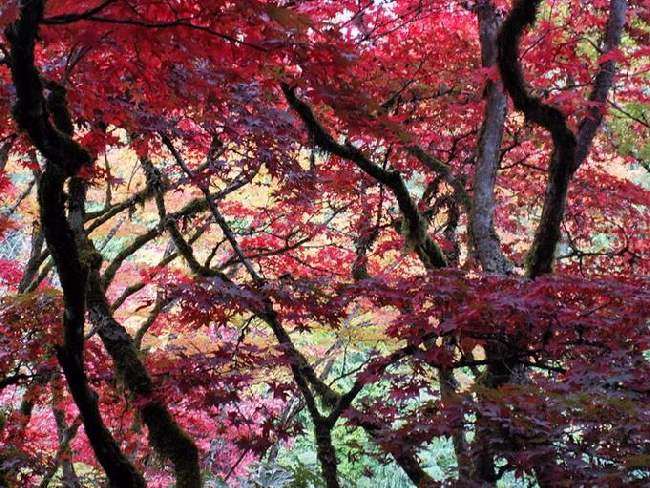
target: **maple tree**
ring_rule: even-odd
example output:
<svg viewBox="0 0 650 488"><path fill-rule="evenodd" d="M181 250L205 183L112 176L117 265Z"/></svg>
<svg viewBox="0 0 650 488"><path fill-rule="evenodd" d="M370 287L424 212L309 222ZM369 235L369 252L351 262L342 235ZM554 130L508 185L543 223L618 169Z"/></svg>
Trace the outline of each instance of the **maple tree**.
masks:
<svg viewBox="0 0 650 488"><path fill-rule="evenodd" d="M398 0L394 1L172 0L5 0L0 7L0 291L0 486L252 486L343 486L360 482L358 475L384 482L374 467L388 465L414 486L492 486L519 478L541 486L642 486L650 480L649 247L648 47L650 15L647 0ZM291 470L282 457L305 441L317 465L307 481L294 474L273 481L265 469ZM434 444L448 440L452 466L442 477L426 459Z"/></svg>

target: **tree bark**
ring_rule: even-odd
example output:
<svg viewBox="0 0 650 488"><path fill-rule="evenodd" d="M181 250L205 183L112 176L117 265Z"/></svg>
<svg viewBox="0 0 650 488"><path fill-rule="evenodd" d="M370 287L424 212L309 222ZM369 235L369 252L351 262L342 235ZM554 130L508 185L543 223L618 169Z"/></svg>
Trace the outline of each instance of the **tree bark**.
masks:
<svg viewBox="0 0 650 488"><path fill-rule="evenodd" d="M552 137L553 151L550 162L541 218L535 233L534 240L527 258L526 276L533 278L552 272L555 250L561 236L560 226L564 216L569 185L574 173L585 160L602 118L602 113L599 106L591 107L587 116L580 124L578 136L569 128L566 115L556 108L546 104L528 93L519 56L519 45L525 29L534 24L541 0L517 0L503 26L498 38L498 63L504 85L511 97L516 108L524 113L526 119L547 130ZM605 37L605 54L618 47L624 27L628 0L610 0L610 10ZM593 85L590 100L598 105L604 104L614 79L615 61L609 60L601 65Z"/></svg>
<svg viewBox="0 0 650 488"><path fill-rule="evenodd" d="M59 404L62 399L62 387L60 374L55 374L52 378L50 383L52 394L52 410L56 423L59 446L52 465L43 477L39 486L41 488L47 488L60 466L62 469L62 478L61 480L63 488L82 488L82 485L75 471L71 458L70 443L76 435L80 423L78 419L69 426L66 424L64 411L60 408Z"/></svg>
<svg viewBox="0 0 650 488"><path fill-rule="evenodd" d="M10 46L10 68L16 92L16 104L13 111L15 121L45 158L46 162L39 186L38 197L41 214L41 224L46 242L56 265L64 295L63 342L57 349L57 355L73 398L81 413L86 433L97 458L104 469L113 487L145 487L145 481L124 455L104 423L98 407L96 395L88 385L83 361L85 309L85 289L87 270L82 266L74 237L66 218L64 204L64 183L66 179L77 173L82 166L90 163L90 155L71 139L52 126L45 105L42 82L34 61L34 50L38 27L43 15L44 2L40 0L23 0L20 6L19 19L5 30Z"/></svg>
<svg viewBox="0 0 650 488"><path fill-rule="evenodd" d="M492 274L509 274L511 266L501 249L500 241L494 227L494 211L495 205L494 192L507 110L507 99L500 81L496 81L489 79L485 91L486 106L477 149L477 158L473 183L473 191L470 218L470 227L472 243L474 250L484 272ZM497 59L497 37L502 20L492 1L483 1L477 6L482 62L484 68L496 67Z"/></svg>
<svg viewBox="0 0 650 488"><path fill-rule="evenodd" d="M40 264L40 258L44 242L44 237L38 222L34 222L32 230L30 253L30 256L25 267L24 271L18 286L18 293L24 293L35 278Z"/></svg>
<svg viewBox="0 0 650 488"><path fill-rule="evenodd" d="M561 236L560 227L564 216L569 185L574 174L585 160L603 117L602 108L613 83L616 65L612 59L602 63L593 83L589 101L597 104L590 107L586 116L580 123L577 135L569 128L566 115L556 108L548 105L528 93L519 54L519 45L525 29L534 24L541 0L516 0L497 38L498 51L497 60L503 83L515 106L530 121L548 131L552 139L553 147L541 219L535 233L534 240L527 258L526 275L532 279L552 272L555 250ZM604 40L604 53L609 53L619 46L626 19L627 0L610 0L608 20ZM533 470L539 484L544 487L556 486L557 481L565 476L553 454L544 456ZM513 371L522 367L515 363L504 361L503 366L489 381L497 386L511 380ZM494 471L494 459L488 449L479 459L478 468L482 479L492 478ZM525 443L511 437L506 432L499 436L512 450L526 448ZM508 351L499 346L496 350L486 349L486 356L507 358ZM485 438L481 443L489 446L487 427L477 431L477 440Z"/></svg>
<svg viewBox="0 0 650 488"><path fill-rule="evenodd" d="M201 488L201 475L198 449L192 440L175 421L164 403L156 396L153 383L140 357L132 339L126 330L113 316L110 306L107 301L104 287L100 273L102 258L84 231L86 184L78 178L71 178L69 188L69 219L77 242L89 267L86 302L91 321L113 361L117 372L129 391L134 395L139 413L148 430L150 444L159 455L173 464L177 488Z"/></svg>
<svg viewBox="0 0 650 488"><path fill-rule="evenodd" d="M385 169L373 162L364 154L360 150L349 144L338 144L334 139L323 127L316 118L311 107L297 96L294 89L284 84L282 90L289 105L300 117L315 144L323 150L352 162L363 171L388 188L392 193L398 204L403 220L403 232L408 247L414 251L427 269L443 268L448 264L443 252L427 233L428 224L419 211L398 171ZM427 161L433 165L440 164L418 148L412 147L408 150L422 160ZM443 171L447 180L454 181L446 167ZM456 184L457 192L460 192L459 184Z"/></svg>

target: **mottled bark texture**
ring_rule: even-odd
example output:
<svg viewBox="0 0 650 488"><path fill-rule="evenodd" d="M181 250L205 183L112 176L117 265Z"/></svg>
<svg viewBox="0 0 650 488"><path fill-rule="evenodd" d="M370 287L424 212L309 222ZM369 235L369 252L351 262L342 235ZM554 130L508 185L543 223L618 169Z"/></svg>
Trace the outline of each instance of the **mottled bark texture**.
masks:
<svg viewBox="0 0 650 488"><path fill-rule="evenodd" d="M34 52L39 23L43 15L44 2L40 0L26 0L21 2L19 19L5 30L10 46L10 68L16 92L16 103L14 109L14 118L17 124L27 135L46 160L44 169L39 185L38 197L41 216L41 225L45 240L56 265L64 295L63 343L57 347L57 356L67 381L69 389L82 417L86 434L98 460L104 469L111 485L117 487L145 487L145 481L124 455L104 423L99 410L95 392L89 388L83 362L85 307L85 286L87 279L87 270L81 263L77 246L65 214L64 195L64 182L84 166L91 163L91 157L81 146L53 126L46 108L41 77L35 65Z"/></svg>
<svg viewBox="0 0 650 488"><path fill-rule="evenodd" d="M473 198L470 219L470 233L473 250L485 273L504 275L510 272L511 266L501 249L501 244L494 227L495 196L494 191L499 163L507 108L507 99L501 81L489 79L487 83L484 96L486 102L477 150L477 157L473 183ZM476 420L476 430L472 448L471 464L469 476L476 483L494 483L497 477L494 464L498 446L495 440L498 436L498 430L495 425L479 413ZM497 38L502 20L492 0L486 0L478 3L475 10L478 18L482 65L486 68L496 67L497 59ZM503 358L507 353L504 347L498 344L488 344L485 349L486 356L490 361L483 376L478 380L483 387L494 388L507 381L503 374Z"/></svg>
<svg viewBox="0 0 650 488"><path fill-rule="evenodd" d="M192 440L175 421L165 405L155 393L153 384L140 358L131 338L124 327L113 318L101 285L98 269L96 268L91 271L89 282L88 306L91 319L107 351L114 361L116 369L128 389L134 396L143 422L147 427L150 444L161 457L172 462L176 480L176 487L197 488L201 486L201 475L197 448Z"/></svg>
<svg viewBox="0 0 650 488"><path fill-rule="evenodd" d="M165 405L156 397L152 383L130 337L122 325L113 319L105 295L99 273L101 258L85 235L84 228L85 184L74 176L81 167L92 163L90 155L72 139L74 127L65 103L65 89L53 83L46 84L51 93L46 102L43 95L43 84L34 63L33 51L38 25L43 13L43 1L33 1L22 4L20 19L8 31L12 49L12 72L17 93L17 102L14 113L17 122L47 160L39 186L39 197L43 234L57 266L64 294L65 310L64 322L65 330L64 346L59 349L59 358L74 399L82 414L85 428L94 450L112 485L122 487L145 486L144 480L123 455L103 423L97 405L95 394L88 388L83 367L83 337L86 306L102 340L126 386L136 398L140 414L148 428L151 445L163 458L173 462L177 487L197 488L201 486L201 476L197 449L193 442L173 419ZM63 196L64 182L69 179L69 212L66 218Z"/></svg>
<svg viewBox="0 0 650 488"><path fill-rule="evenodd" d="M538 98L530 95L526 87L519 53L520 43L525 29L535 22L536 14L541 0L517 0L505 22L498 37L498 60L502 81L513 101L515 108L523 112L526 120L542 127L550 133L553 144L553 151L548 171L548 177L541 220L536 230L532 247L527 258L527 276L534 277L551 272L556 245L560 238L560 225L564 214L569 181L575 169L575 159L576 139L574 134L568 126L566 115L558 109L544 103Z"/></svg>
<svg viewBox="0 0 650 488"><path fill-rule="evenodd" d="M323 475L327 488L339 488L340 485L338 481L336 454L332 443L331 432L332 426L321 421L315 424L314 433L317 446L317 456L321 465Z"/></svg>
<svg viewBox="0 0 650 488"><path fill-rule="evenodd" d="M31 283L36 278L40 264L40 257L42 252L44 241L44 236L38 222L34 222L32 229L31 243L30 248L30 255L26 264L20 281L18 287L18 292L22 294L26 291Z"/></svg>
<svg viewBox="0 0 650 488"><path fill-rule="evenodd" d="M507 99L500 81L488 79L485 90L485 109L477 149L477 156L473 184L473 195L470 218L470 229L473 248L484 272L492 274L506 274L510 272L511 266L501 249L500 241L494 227L495 196L494 191L500 158L502 140L507 109ZM478 17L482 64L484 68L496 67L497 57L497 37L502 20L491 0L477 4L476 11Z"/></svg>
<svg viewBox="0 0 650 488"><path fill-rule="evenodd" d="M84 181L78 178L71 178L69 185L69 211L68 218L76 240L89 269L86 303L91 321L107 351L113 360L116 372L134 398L140 415L148 430L149 443L161 458L172 462L177 488L199 488L201 484L201 475L198 449L192 440L175 421L164 403L156 394L153 383L140 357L132 339L124 327L114 318L106 297L104 285L100 273L102 258L84 231L86 186ZM68 112L62 106L60 112Z"/></svg>

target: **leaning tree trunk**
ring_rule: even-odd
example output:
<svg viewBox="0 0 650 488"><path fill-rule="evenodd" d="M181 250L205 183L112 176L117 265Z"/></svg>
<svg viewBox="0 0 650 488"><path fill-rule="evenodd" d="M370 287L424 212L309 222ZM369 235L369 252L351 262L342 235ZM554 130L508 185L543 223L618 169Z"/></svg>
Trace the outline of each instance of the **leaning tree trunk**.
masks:
<svg viewBox="0 0 650 488"><path fill-rule="evenodd" d="M16 94L16 104L14 108L15 121L44 156L46 162L39 186L38 196L42 229L46 242L55 262L63 290L64 306L63 328L64 332L63 343L57 347L57 356L67 381L71 394L82 416L86 434L98 460L104 469L112 486L119 487L145 487L145 481L124 455L104 423L98 407L96 394L88 385L83 361L85 309L85 289L87 270L82 266L74 237L66 218L64 204L64 184L67 178L77 173L83 165L90 163L90 155L71 139L62 134L52 126L45 108L41 78L35 66L34 51L39 23L43 17L44 2L40 0L25 0L21 2L19 19L5 30L10 47L10 67Z"/></svg>

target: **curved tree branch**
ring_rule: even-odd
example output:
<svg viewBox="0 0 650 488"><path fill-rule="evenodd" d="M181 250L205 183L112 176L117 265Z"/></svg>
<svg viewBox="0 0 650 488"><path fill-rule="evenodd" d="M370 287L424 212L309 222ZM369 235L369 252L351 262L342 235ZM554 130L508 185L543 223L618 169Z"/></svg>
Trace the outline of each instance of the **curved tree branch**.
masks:
<svg viewBox="0 0 650 488"><path fill-rule="evenodd" d="M447 266L446 258L438 246L429 236L426 231L427 223L420 213L399 173L394 170L387 170L369 160L360 150L349 144L339 144L334 139L323 127L316 118L310 106L296 96L295 89L283 83L282 89L287 101L300 117L311 136L315 144L323 150L356 164L360 169L391 190L397 202L406 225L405 233L408 244L413 247L427 269L442 268ZM427 155L418 153L423 158Z"/></svg>
<svg viewBox="0 0 650 488"><path fill-rule="evenodd" d="M39 203L41 214L41 223L46 242L56 264L64 296L64 333L63 344L58 347L57 355L72 395L81 413L85 429L96 456L113 486L136 487L146 486L144 480L124 455L104 423L98 407L96 395L88 386L83 362L86 282L87 270L81 263L75 238L65 215L63 186L65 181L91 162L91 156L70 137L51 125L43 94L43 83L35 65L34 52L39 23L43 16L44 2L40 0L25 0L21 4L20 16L16 22L7 28L6 34L11 50L11 72L16 92L16 103L14 109L14 118L18 126L25 131L34 145L45 156L46 164L39 185Z"/></svg>
<svg viewBox="0 0 650 488"><path fill-rule="evenodd" d="M504 23L498 38L498 63L503 83L517 109L523 112L527 120L545 129L550 133L553 143L553 152L549 168L542 215L527 260L527 276L534 278L552 271L555 249L561 235L560 228L564 215L569 184L574 173L585 159L603 115L598 105L605 103L614 78L615 64L613 59L603 63L596 77L590 98L595 104L580 125L578 136L569 128L566 115L556 108L544 103L538 98L530 95L526 87L519 51L520 43L525 29L533 25L541 0L517 0ZM618 47L624 26L627 0L610 0L610 11L605 40L607 54Z"/></svg>
<svg viewBox="0 0 650 488"><path fill-rule="evenodd" d="M541 0L517 0L505 21L498 37L498 60L501 76L504 86L510 95L516 109L522 111L527 120L545 129L550 133L553 143L553 152L549 166L547 183L541 220L536 230L534 240L527 259L527 275L532 278L551 272L556 245L560 238L560 225L564 215L568 185L576 167L576 137L569 127L566 115L556 108L544 103L538 98L530 95L526 87L519 51L520 43L525 29L534 23Z"/></svg>

